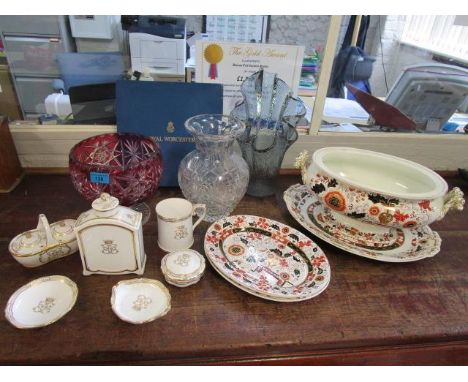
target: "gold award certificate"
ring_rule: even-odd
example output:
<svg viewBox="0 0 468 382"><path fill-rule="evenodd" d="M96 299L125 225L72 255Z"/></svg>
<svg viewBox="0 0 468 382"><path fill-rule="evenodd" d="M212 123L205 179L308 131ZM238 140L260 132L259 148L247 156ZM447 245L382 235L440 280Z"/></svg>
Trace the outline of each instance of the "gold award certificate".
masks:
<svg viewBox="0 0 468 382"><path fill-rule="evenodd" d="M267 72L276 73L278 77L285 81L296 96L300 78L304 50L304 46L223 42L200 40L196 42L196 62L195 81L201 83L223 83L223 113L229 114L237 102L243 99L239 89L244 79L263 68Z"/></svg>

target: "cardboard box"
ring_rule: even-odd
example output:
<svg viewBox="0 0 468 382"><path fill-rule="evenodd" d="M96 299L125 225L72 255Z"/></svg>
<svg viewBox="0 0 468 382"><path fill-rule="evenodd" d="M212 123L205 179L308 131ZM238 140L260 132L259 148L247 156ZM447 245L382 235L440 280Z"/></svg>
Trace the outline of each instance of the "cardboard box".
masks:
<svg viewBox="0 0 468 382"><path fill-rule="evenodd" d="M17 98L16 94L10 74L9 69L7 65L0 65L0 116L8 117L12 120L22 119L22 115Z"/></svg>

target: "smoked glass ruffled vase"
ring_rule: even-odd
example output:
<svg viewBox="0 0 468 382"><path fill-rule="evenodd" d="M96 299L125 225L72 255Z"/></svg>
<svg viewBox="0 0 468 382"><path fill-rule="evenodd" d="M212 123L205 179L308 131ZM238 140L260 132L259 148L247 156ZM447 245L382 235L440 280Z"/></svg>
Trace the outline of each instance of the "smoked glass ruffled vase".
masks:
<svg viewBox="0 0 468 382"><path fill-rule="evenodd" d="M249 178L249 170L246 162L234 149L234 144L237 137L244 132L245 127L242 121L236 118L224 115L205 114L192 117L185 122L185 127L195 138L196 149L185 156L179 165L178 176L179 185L186 199L195 204L205 204L207 209L204 220L212 222L227 216L232 212L245 194Z"/></svg>
<svg viewBox="0 0 468 382"><path fill-rule="evenodd" d="M249 77L242 83L241 90L244 100L236 105L231 114L245 123L246 127L243 133L237 137L244 158L248 164L250 173L250 180L247 191L248 195L259 197L269 196L275 194L275 182L285 154L288 148L297 140L298 136L296 125L306 112L305 106L302 101L292 96L292 91L284 81L278 78L276 74L260 70Z"/></svg>

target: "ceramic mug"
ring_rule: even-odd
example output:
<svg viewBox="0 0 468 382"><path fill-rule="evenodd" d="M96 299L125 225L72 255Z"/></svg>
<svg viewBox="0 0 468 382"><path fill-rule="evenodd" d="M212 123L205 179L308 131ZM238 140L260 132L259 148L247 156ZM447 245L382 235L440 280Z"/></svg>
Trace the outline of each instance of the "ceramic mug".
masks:
<svg viewBox="0 0 468 382"><path fill-rule="evenodd" d="M186 199L178 198L168 198L158 203L155 208L158 222L158 244L161 249L167 252L179 251L190 248L194 242L193 231L198 224L202 221L206 213L206 204L193 204ZM194 224L191 216L197 215L200 217Z"/></svg>

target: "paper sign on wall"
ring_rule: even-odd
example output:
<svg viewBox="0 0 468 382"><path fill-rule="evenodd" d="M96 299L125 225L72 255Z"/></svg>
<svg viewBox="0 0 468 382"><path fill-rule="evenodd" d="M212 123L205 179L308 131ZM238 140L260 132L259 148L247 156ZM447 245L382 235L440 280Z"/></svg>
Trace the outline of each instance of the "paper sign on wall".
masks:
<svg viewBox="0 0 468 382"><path fill-rule="evenodd" d="M304 46L300 46L222 42L199 40L196 44L196 68L195 81L201 83L220 83L224 85L223 98L223 113L229 114L237 102L241 100L240 86L244 79L261 69L277 74L282 80L286 82L296 96L300 78L304 50Z"/></svg>

